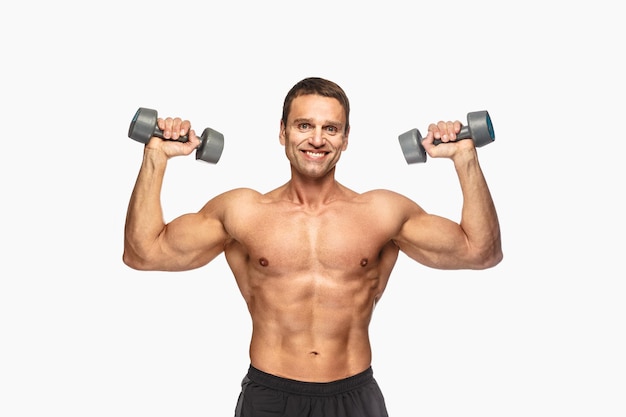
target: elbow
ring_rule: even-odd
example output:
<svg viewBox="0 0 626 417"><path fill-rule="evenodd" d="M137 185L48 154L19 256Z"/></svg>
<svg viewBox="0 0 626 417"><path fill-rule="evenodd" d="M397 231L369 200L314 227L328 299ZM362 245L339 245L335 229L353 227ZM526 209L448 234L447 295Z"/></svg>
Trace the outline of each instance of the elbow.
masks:
<svg viewBox="0 0 626 417"><path fill-rule="evenodd" d="M496 246L480 252L475 258L475 265L474 269L482 270L492 268L498 265L503 259L503 253L500 245L496 245Z"/></svg>
<svg viewBox="0 0 626 417"><path fill-rule="evenodd" d="M491 255L484 258L480 269L487 269L492 268L496 266L501 262L503 258L503 254L502 251L497 251Z"/></svg>
<svg viewBox="0 0 626 417"><path fill-rule="evenodd" d="M122 256L122 260L124 264L132 269L139 270L143 270L146 268L142 268L142 264L136 256L131 255L128 251L124 251Z"/></svg>
<svg viewBox="0 0 626 417"><path fill-rule="evenodd" d="M122 260L124 264L132 269L143 271L150 271L157 270L158 266L158 256L154 249L154 245L150 245L144 242L125 238L123 248Z"/></svg>
<svg viewBox="0 0 626 417"><path fill-rule="evenodd" d="M475 245L471 251L473 254L472 258L475 263L475 269L482 270L492 268L500 264L503 259L503 253L502 249L501 236L498 229L498 232L493 233L489 239L484 240L481 244Z"/></svg>
<svg viewBox="0 0 626 417"><path fill-rule="evenodd" d="M122 256L122 260L124 264L132 269L144 271L153 269L148 262L147 258L140 256L138 252L129 247L125 247Z"/></svg>

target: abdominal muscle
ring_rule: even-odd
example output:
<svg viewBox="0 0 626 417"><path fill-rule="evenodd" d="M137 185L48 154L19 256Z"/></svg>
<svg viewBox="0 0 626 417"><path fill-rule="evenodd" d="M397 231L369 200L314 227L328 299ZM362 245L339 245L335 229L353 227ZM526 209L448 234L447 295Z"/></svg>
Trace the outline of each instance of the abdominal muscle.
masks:
<svg viewBox="0 0 626 417"><path fill-rule="evenodd" d="M253 325L250 353L251 364L262 371L285 378L310 382L329 382L349 377L365 370L371 364L371 350L368 333L368 328L374 306L378 286L377 281L362 274L352 277L309 274L305 276L277 277L258 277L258 285L251 286L247 299Z"/></svg>

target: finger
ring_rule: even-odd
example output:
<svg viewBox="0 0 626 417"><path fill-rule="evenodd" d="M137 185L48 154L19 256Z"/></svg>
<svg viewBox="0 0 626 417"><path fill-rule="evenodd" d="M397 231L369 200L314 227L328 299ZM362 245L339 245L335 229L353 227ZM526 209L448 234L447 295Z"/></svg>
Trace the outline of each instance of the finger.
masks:
<svg viewBox="0 0 626 417"><path fill-rule="evenodd" d="M165 130L165 120L162 118L157 118L157 126L163 133Z"/></svg>
<svg viewBox="0 0 626 417"><path fill-rule="evenodd" d="M443 121L439 121L437 124L438 129L440 133L440 138L442 142L448 142L450 139L450 137L447 123Z"/></svg>
<svg viewBox="0 0 626 417"><path fill-rule="evenodd" d="M457 119L454 123L454 130L455 134L458 134L462 128L462 123L458 120Z"/></svg>
<svg viewBox="0 0 626 417"><path fill-rule="evenodd" d="M455 140L456 138L456 133L454 123L455 122L449 121L447 122L446 123L446 130L449 140Z"/></svg>
<svg viewBox="0 0 626 417"><path fill-rule="evenodd" d="M435 125L430 125L426 136L422 138L422 142L421 140L422 145L427 147L433 144L434 138L433 132L430 127Z"/></svg>
<svg viewBox="0 0 626 417"><path fill-rule="evenodd" d="M428 132L433 134L434 139L441 139L441 132L440 132L438 124L431 123L428 128Z"/></svg>
<svg viewBox="0 0 626 417"><path fill-rule="evenodd" d="M200 140L197 136L194 129L190 129L188 135L189 143L191 143L194 147L195 148L199 145L201 141Z"/></svg>
<svg viewBox="0 0 626 417"><path fill-rule="evenodd" d="M171 137L174 140L176 140L185 133L187 132L183 130L182 125L182 119L181 119L177 117L172 120Z"/></svg>
<svg viewBox="0 0 626 417"><path fill-rule="evenodd" d="M190 121L186 120L183 120L180 127L180 135L183 136L188 134L188 131L189 133L191 129L191 125Z"/></svg>
<svg viewBox="0 0 626 417"><path fill-rule="evenodd" d="M164 119L163 118L162 125L159 126L163 132L163 134L164 138L168 139L172 138L172 134L173 120L171 117L168 117Z"/></svg>

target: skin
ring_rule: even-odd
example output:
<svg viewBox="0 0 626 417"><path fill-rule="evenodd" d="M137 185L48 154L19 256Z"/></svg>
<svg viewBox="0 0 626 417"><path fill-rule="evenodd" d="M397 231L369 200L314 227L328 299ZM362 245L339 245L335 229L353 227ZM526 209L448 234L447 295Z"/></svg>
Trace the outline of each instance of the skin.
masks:
<svg viewBox="0 0 626 417"><path fill-rule="evenodd" d="M382 296L400 250L421 264L440 269L485 269L497 265L502 259L499 222L472 140L455 141L461 122L441 122L430 124L423 145L431 158L450 158L456 170L463 195L462 217L459 223L426 212L417 204L406 197L388 190L374 190L363 193L352 191L335 180L336 164L347 147L349 135L344 109L336 99L312 94L300 96L293 101L286 124L281 121L279 137L291 166L291 178L287 183L265 194L245 188L231 190L213 198L198 212L183 215L165 224L159 197L168 158L192 153L200 142L189 122L176 118L158 119L166 139L189 133L189 142L182 143L152 138L145 148L142 165L128 206L123 260L129 267L140 270L182 271L203 267L223 252L249 309L253 325L250 346L250 364L263 371L285 378L311 382L329 382L355 375L369 367L372 359L368 329L375 305ZM441 139L444 143L434 147L433 139Z"/></svg>

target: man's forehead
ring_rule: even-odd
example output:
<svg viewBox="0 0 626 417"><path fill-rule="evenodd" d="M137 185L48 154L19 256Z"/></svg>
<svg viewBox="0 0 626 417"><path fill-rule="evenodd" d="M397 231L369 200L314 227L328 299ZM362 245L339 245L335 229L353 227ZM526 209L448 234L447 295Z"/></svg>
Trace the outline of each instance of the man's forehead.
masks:
<svg viewBox="0 0 626 417"><path fill-rule="evenodd" d="M295 98L292 103L290 111L290 118L295 119L308 119L317 118L332 120L341 123L345 123L345 113L343 108L338 100L334 98L317 95L303 95Z"/></svg>

